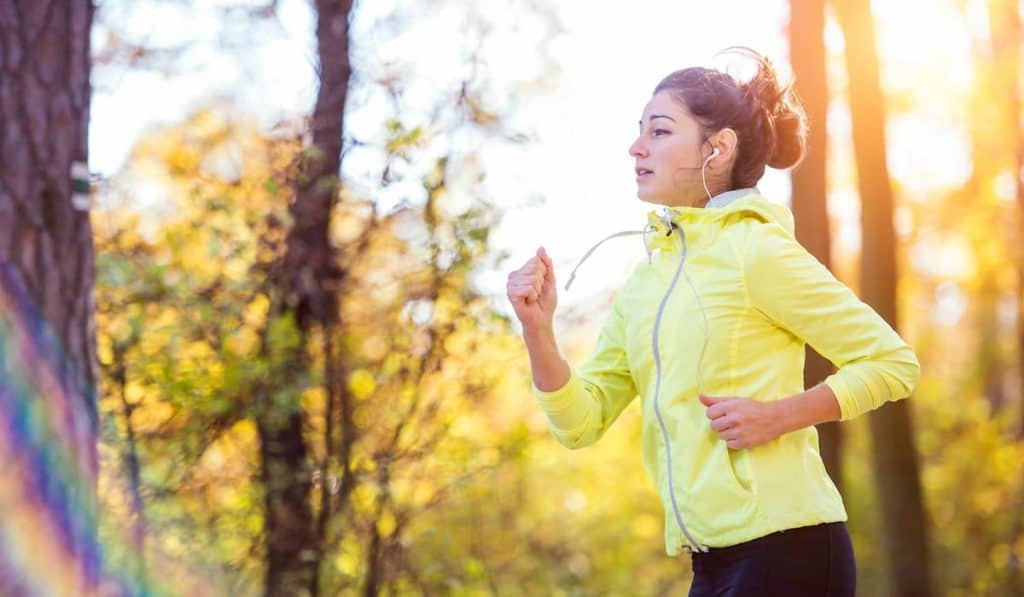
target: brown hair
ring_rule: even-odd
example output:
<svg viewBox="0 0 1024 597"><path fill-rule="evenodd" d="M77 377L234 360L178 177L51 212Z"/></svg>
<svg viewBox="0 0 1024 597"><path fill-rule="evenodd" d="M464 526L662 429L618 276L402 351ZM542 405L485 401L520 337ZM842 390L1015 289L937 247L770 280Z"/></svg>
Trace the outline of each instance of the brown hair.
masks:
<svg viewBox="0 0 1024 597"><path fill-rule="evenodd" d="M727 128L734 130L738 137L737 153L731 176L731 188L752 187L762 177L766 165L776 168L786 168L797 165L805 155L807 124L805 113L791 85L780 86L775 70L767 59L752 50L736 47L722 52L738 51L754 56L759 62L757 73L749 81L742 83L722 71L700 67L693 67L671 73L658 84L653 93L667 91L687 108L705 130L712 132Z"/></svg>

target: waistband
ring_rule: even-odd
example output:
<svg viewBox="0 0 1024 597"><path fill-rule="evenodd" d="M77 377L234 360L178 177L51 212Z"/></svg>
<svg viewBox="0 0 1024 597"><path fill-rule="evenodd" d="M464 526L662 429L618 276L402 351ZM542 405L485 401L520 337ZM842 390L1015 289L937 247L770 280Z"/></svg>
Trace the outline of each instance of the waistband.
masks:
<svg viewBox="0 0 1024 597"><path fill-rule="evenodd" d="M713 566L749 557L770 550L798 550L802 548L815 549L813 548L825 549L832 532L846 532L845 522L831 522L779 531L739 544L723 547L711 547L705 552L690 552L694 567Z"/></svg>

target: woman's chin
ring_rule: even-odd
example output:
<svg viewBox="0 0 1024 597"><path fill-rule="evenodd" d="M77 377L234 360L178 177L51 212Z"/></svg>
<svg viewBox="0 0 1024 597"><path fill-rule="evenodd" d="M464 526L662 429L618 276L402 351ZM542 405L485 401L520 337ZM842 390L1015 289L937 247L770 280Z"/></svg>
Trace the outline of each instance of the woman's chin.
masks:
<svg viewBox="0 0 1024 597"><path fill-rule="evenodd" d="M654 205L668 205L664 199L664 198L654 194L646 193L642 190L638 190L637 197L642 202Z"/></svg>
<svg viewBox="0 0 1024 597"><path fill-rule="evenodd" d="M652 193L641 185L637 191L637 198L643 202L648 203L659 204L659 202L656 194Z"/></svg>

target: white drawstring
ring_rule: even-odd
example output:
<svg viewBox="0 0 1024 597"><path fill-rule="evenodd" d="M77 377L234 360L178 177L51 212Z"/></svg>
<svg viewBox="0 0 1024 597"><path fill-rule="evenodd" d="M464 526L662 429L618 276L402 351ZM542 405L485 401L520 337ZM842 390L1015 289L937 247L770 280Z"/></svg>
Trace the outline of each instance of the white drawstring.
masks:
<svg viewBox="0 0 1024 597"><path fill-rule="evenodd" d="M568 282L566 283L565 290L568 291L575 278L578 269L596 250L600 245L609 240L619 237L636 235L638 234L643 235L643 240L649 263L651 262L651 250L648 243L647 234L653 228L649 225L642 230L636 231L625 231L613 234L601 240L587 251L571 272Z"/></svg>

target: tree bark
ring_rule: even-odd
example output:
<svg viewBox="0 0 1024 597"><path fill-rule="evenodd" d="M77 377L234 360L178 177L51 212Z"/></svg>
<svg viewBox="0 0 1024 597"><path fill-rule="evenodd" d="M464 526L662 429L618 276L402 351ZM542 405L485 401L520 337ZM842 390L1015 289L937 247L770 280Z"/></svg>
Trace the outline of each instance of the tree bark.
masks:
<svg viewBox="0 0 1024 597"><path fill-rule="evenodd" d="M792 172L792 204L798 241L826 267L831 267L831 248L829 222L827 210L827 114L829 101L826 66L825 27L825 0L790 1L790 19L789 28L790 60L794 74L796 91L801 99L809 121L807 154L803 162ZM842 430L838 422L817 426L822 456L827 470L836 485L841 489L841 460ZM806 388L814 387L835 370L831 363L808 346L806 352L804 379Z"/></svg>
<svg viewBox="0 0 1024 597"><path fill-rule="evenodd" d="M1003 241L998 208L984 199L990 195L994 181L1014 164L1014 141L1017 118L1016 106L1011 105L1017 79L1015 50L1012 38L1013 21L1016 17L1016 2L1012 0L990 0L985 2L988 13L988 38L975 40L973 56L976 74L971 109L972 121L969 129L972 160L971 176L961 194L970 201L969 208L980 219L973 224L987 231L982 243ZM994 417L1008 406L1005 381L1010 369L999 347L1004 328L1000 323L999 308L1003 293L1000 282L1001 265L982 263L976 275L978 290L971 302L978 338L975 360L980 384L980 391L987 401ZM1006 98L1004 102L992 101L993 97Z"/></svg>
<svg viewBox="0 0 1024 597"><path fill-rule="evenodd" d="M127 400L127 368L123 351L115 347L114 352L115 361L113 375L121 401L122 413L124 418L126 447L124 457L125 465L128 470L132 508L134 519L131 530L131 547L135 555L135 577L141 590L146 591L148 584L148 573L146 565L146 522L145 505L142 493L141 464L138 452L138 442L132 420L132 414L136 407Z"/></svg>
<svg viewBox="0 0 1024 597"><path fill-rule="evenodd" d="M3 294L8 300L25 301L24 312L6 304L3 318L26 318L40 367L52 368L60 387L39 386L37 395L21 395L6 382L0 403L0 414L13 407L8 402L22 398L49 402L28 407L64 417L47 423L68 433L50 439L48 445L34 446L42 451L68 450L60 456L74 472L70 479L47 467L32 466L38 486L47 494L45 508L56 531L67 534L69 560L77 569L60 571L75 577L79 593L87 594L99 579L95 529L88 521L94 520L97 465L96 356L94 327L93 244L87 204L77 209L73 202L71 164L86 168L90 96L90 31L94 11L92 2L67 0L0 0L0 264ZM0 549L0 593L15 583L5 549ZM12 471L9 454L0 454L0 470ZM49 512L62 504L74 504L82 511ZM0 487L0 502L11 490ZM29 458L25 452L13 455L15 459Z"/></svg>
<svg viewBox="0 0 1024 597"><path fill-rule="evenodd" d="M837 15L846 41L846 59L849 81L852 130L861 206L862 246L861 297L896 329L898 321L896 303L896 241L893 219L893 198L886 161L885 112L876 51L874 25L868 0L836 0ZM898 596L931 595L927 527L919 476L919 465L908 401L898 401L888 404L868 415L872 438L873 465L883 524L882 538L888 564L888 578L891 593Z"/></svg>
<svg viewBox="0 0 1024 597"><path fill-rule="evenodd" d="M320 71L320 86L311 124L312 143L303 157L294 201L290 207L292 222L277 278L279 298L274 311L279 316L292 316L301 335L301 341L289 360L292 375L311 366L307 353L310 333L318 324L325 334L329 334L337 317L336 291L339 274L329 236L329 222L337 193L343 134L344 112L351 72L349 57L349 20L353 0L317 0L317 35ZM282 405L279 400L267 400L258 422L261 443L262 475L265 487L265 528L267 548L266 590L268 595L294 594L298 592L318 593L318 566L323 549L312 507L312 479L314 467L303 432L303 414L295 396L291 404Z"/></svg>

